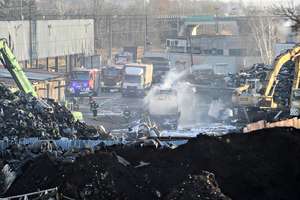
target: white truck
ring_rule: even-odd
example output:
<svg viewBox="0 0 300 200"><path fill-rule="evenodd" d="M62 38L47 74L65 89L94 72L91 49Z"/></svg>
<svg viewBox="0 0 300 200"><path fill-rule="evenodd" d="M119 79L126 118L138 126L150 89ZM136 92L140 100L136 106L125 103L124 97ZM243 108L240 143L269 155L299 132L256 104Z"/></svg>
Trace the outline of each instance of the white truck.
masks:
<svg viewBox="0 0 300 200"><path fill-rule="evenodd" d="M122 89L122 95L125 96L135 96L144 97L146 93L146 89L147 90L151 87L152 83L153 73L153 65L151 64L144 64L133 63L129 64L126 64L124 68L124 73Z"/></svg>

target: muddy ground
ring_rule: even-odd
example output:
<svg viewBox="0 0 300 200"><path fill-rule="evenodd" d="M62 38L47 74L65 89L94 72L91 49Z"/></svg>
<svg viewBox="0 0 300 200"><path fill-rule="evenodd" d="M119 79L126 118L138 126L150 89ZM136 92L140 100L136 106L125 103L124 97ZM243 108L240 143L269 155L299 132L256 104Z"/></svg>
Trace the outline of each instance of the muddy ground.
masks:
<svg viewBox="0 0 300 200"><path fill-rule="evenodd" d="M220 137L210 136L199 136L174 150L168 149L155 149L151 147L123 146L104 147L100 150L78 157L74 163L61 163L52 155L44 155L24 166L22 175L15 181L6 196L24 193L57 186L63 194L74 199L207 199L232 199L255 200L260 199L285 200L300 199L300 136L298 130L287 128L278 128L259 131L249 134L235 133ZM144 166L138 167L143 160Z"/></svg>

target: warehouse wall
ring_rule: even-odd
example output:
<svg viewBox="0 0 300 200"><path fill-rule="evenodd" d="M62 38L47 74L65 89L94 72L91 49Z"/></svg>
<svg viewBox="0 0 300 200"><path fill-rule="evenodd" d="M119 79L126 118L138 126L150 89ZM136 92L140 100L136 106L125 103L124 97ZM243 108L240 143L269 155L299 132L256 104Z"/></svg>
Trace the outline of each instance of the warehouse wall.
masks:
<svg viewBox="0 0 300 200"><path fill-rule="evenodd" d="M46 21L37 21L37 39L36 37L37 45L37 52L38 58L54 57L59 56L69 55L76 54L81 54L92 55L94 52L94 24L93 20L50 20Z"/></svg>
<svg viewBox="0 0 300 200"><path fill-rule="evenodd" d="M55 100L56 101L64 101L65 99L65 90L64 85L65 87L65 80L59 79L55 80L47 81L39 81L35 86L35 88L40 98L50 98Z"/></svg>
<svg viewBox="0 0 300 200"><path fill-rule="evenodd" d="M11 38L11 42L14 52L17 57L18 60L28 60L30 56L29 55L30 50L29 35L29 21L0 21L0 38L6 38L8 41L10 37Z"/></svg>
<svg viewBox="0 0 300 200"><path fill-rule="evenodd" d="M30 59L30 32L31 32L32 39L35 43L36 55L38 59L42 58L62 56L76 54L81 54L92 55L94 52L94 20L41 20L31 23L31 27L36 26L30 31L30 25L29 21L0 21L0 37L3 38L10 39L16 56L19 61L28 60Z"/></svg>
<svg viewBox="0 0 300 200"><path fill-rule="evenodd" d="M227 64L227 66L225 70L226 73L230 72L231 73L235 73L241 70L241 69L249 67L256 63L260 63L262 62L260 57L248 56L244 57L226 56L205 56L194 54L193 55L193 64L196 65L202 65L214 67L219 66L223 64ZM187 64L187 66L190 66L191 57L190 54L186 53L168 53L168 56L171 61L171 62L174 66L176 61L185 61Z"/></svg>

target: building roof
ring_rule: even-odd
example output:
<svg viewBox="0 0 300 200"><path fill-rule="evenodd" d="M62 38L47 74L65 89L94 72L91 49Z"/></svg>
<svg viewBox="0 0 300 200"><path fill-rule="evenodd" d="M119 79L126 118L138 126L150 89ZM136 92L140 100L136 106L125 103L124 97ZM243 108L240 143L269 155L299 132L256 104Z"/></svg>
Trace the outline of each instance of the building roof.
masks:
<svg viewBox="0 0 300 200"><path fill-rule="evenodd" d="M64 77L63 76L63 74L58 73L54 73L43 71L25 71L25 73L27 76L29 80L38 81L48 81L56 79ZM4 68L0 68L0 78L7 78L12 79L12 77L8 70Z"/></svg>

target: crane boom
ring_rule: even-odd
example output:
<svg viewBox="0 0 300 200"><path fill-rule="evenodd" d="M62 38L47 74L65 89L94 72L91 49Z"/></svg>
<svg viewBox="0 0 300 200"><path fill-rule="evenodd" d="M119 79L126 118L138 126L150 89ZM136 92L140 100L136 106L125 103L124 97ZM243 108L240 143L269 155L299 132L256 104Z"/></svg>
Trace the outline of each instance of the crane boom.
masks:
<svg viewBox="0 0 300 200"><path fill-rule="evenodd" d="M298 57L296 58L295 59L295 76L293 82L292 89L295 90L299 89L300 83L300 57ZM300 56L300 54L298 54L299 56Z"/></svg>
<svg viewBox="0 0 300 200"><path fill-rule="evenodd" d="M15 81L17 85L20 90L27 94L29 93L33 96L36 97L38 96L31 83L24 72L22 68L19 64L16 58L11 50L8 46L6 39L0 39L0 60L3 65L10 73Z"/></svg>
<svg viewBox="0 0 300 200"><path fill-rule="evenodd" d="M277 106L278 105L274 102L273 97L275 89L277 82L277 77L283 65L287 62L291 60L291 61L295 61L296 58L300 56L300 46L298 45L293 48L278 56L275 60L274 64L274 68L271 72L267 78L267 82L263 98L263 103L262 107L271 108L276 108Z"/></svg>

